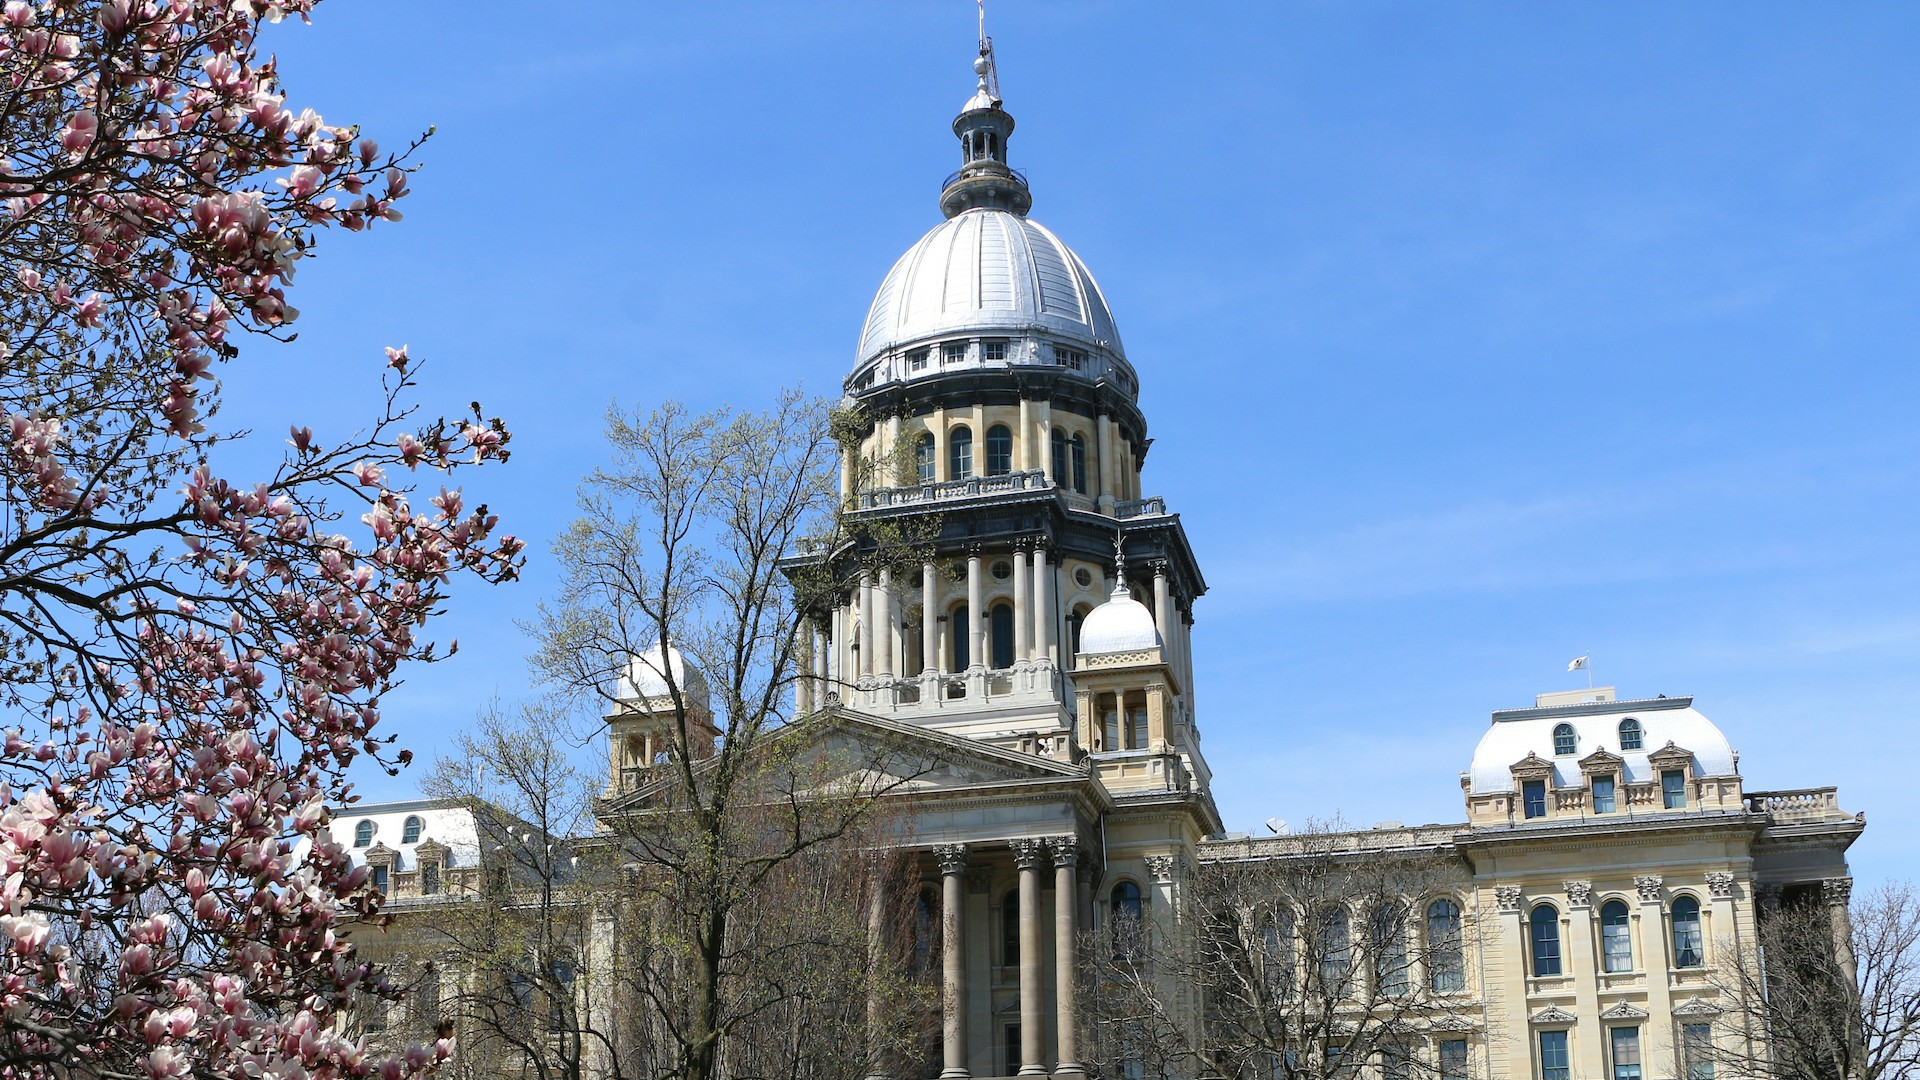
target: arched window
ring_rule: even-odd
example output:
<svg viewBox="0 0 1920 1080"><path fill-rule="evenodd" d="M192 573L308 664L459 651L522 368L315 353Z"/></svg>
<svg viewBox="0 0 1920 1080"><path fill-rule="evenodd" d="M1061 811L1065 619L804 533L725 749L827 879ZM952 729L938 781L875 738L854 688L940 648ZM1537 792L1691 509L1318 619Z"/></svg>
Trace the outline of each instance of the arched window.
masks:
<svg viewBox="0 0 1920 1080"><path fill-rule="evenodd" d="M960 604L953 609L949 617L948 626L948 636L950 640L951 666L950 670L955 673L965 672L970 666L971 630L969 611L967 604Z"/></svg>
<svg viewBox="0 0 1920 1080"><path fill-rule="evenodd" d="M1122 881L1114 886L1110 894L1110 908L1114 955L1116 959L1132 959L1138 955L1140 949L1143 917L1143 899L1138 885L1130 881Z"/></svg>
<svg viewBox="0 0 1920 1080"><path fill-rule="evenodd" d="M935 441L931 432L923 432L917 437L915 445L915 456L917 479L920 484L927 484L935 482Z"/></svg>
<svg viewBox="0 0 1920 1080"><path fill-rule="evenodd" d="M996 424L989 428L986 439L986 475L992 476L1008 475L1012 469L1012 455L1013 443L1011 431L1007 426Z"/></svg>
<svg viewBox="0 0 1920 1080"><path fill-rule="evenodd" d="M1628 907L1623 901L1616 899L1605 902L1601 909L1602 952L1603 970L1610 973L1633 971L1632 949Z"/></svg>
<svg viewBox="0 0 1920 1080"><path fill-rule="evenodd" d="M1426 912L1429 980L1433 991L1444 993L1458 992L1465 989L1461 910L1454 901L1442 898L1430 904Z"/></svg>
<svg viewBox="0 0 1920 1080"><path fill-rule="evenodd" d="M1014 622L1014 610L1012 605L1003 601L992 606L989 611L990 649L991 667L997 670L1003 670L1013 666L1015 659Z"/></svg>
<svg viewBox="0 0 1920 1080"><path fill-rule="evenodd" d="M1086 443L1083 435L1077 433L1072 436L1069 444L1071 463L1072 485L1075 492L1083 495L1088 493L1086 462Z"/></svg>
<svg viewBox="0 0 1920 1080"><path fill-rule="evenodd" d="M360 848L369 846L372 842L375 830L375 823L369 819L364 819L355 826L354 841L354 847Z"/></svg>
<svg viewBox="0 0 1920 1080"><path fill-rule="evenodd" d="M1394 900L1378 904L1373 910L1369 922L1369 949L1372 955L1374 984L1382 995L1395 996L1407 993L1410 989L1406 915L1404 907Z"/></svg>
<svg viewBox="0 0 1920 1080"><path fill-rule="evenodd" d="M1689 968L1702 966L1704 962L1703 939L1699 901L1692 896L1682 895L1675 899L1671 908L1674 961L1676 967Z"/></svg>
<svg viewBox="0 0 1920 1080"><path fill-rule="evenodd" d="M1068 618L1068 633L1071 653L1076 656L1080 651L1082 628L1085 620L1090 611L1089 606L1081 605L1074 609Z"/></svg>
<svg viewBox="0 0 1920 1080"><path fill-rule="evenodd" d="M1322 912L1317 943L1320 952L1319 969L1323 988L1338 993L1351 970L1352 948L1348 910L1341 906L1335 906Z"/></svg>
<svg viewBox="0 0 1920 1080"><path fill-rule="evenodd" d="M1575 754L1578 746L1573 726L1569 724L1563 723L1556 726L1553 731L1554 751L1556 757Z"/></svg>
<svg viewBox="0 0 1920 1080"><path fill-rule="evenodd" d="M1001 906L1001 936L1000 963L1006 967L1017 967L1020 960L1020 919L1018 890L1012 890L1005 894Z"/></svg>
<svg viewBox="0 0 1920 1080"><path fill-rule="evenodd" d="M1054 428L1051 433L1050 443L1052 471L1052 478L1055 485L1064 488L1070 486L1068 446L1065 434L1060 428Z"/></svg>
<svg viewBox="0 0 1920 1080"><path fill-rule="evenodd" d="M957 480L970 478L973 474L972 433L966 425L960 425L953 428L949 437L949 471L950 479Z"/></svg>
<svg viewBox="0 0 1920 1080"><path fill-rule="evenodd" d="M422 818L416 815L407 817L404 822L403 826L402 843L410 844L419 843L423 831L424 825Z"/></svg>
<svg viewBox="0 0 1920 1080"><path fill-rule="evenodd" d="M1534 908L1530 915L1530 937L1532 957L1532 972L1535 977L1556 976L1562 974L1560 928L1557 910L1551 905L1543 904Z"/></svg>
<svg viewBox="0 0 1920 1080"><path fill-rule="evenodd" d="M1639 720L1632 718L1625 718L1618 727L1621 751L1638 750L1643 749L1643 730Z"/></svg>

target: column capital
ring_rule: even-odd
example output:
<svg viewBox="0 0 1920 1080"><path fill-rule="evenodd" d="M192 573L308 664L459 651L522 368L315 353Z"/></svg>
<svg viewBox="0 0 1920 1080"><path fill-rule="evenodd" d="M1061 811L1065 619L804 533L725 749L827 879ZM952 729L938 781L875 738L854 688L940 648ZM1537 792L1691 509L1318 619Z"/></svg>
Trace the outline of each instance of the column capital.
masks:
<svg viewBox="0 0 1920 1080"><path fill-rule="evenodd" d="M1823 899L1830 906L1845 906L1849 902L1853 879L1849 877L1824 878L1821 883Z"/></svg>
<svg viewBox="0 0 1920 1080"><path fill-rule="evenodd" d="M1494 890L1497 907L1502 912L1516 913L1520 910L1522 898L1522 890L1519 886L1509 885L1496 885Z"/></svg>
<svg viewBox="0 0 1920 1080"><path fill-rule="evenodd" d="M968 855L968 847L964 844L939 844L933 846L933 853L941 869L942 875L955 875L963 873L967 867Z"/></svg>
<svg viewBox="0 0 1920 1080"><path fill-rule="evenodd" d="M1712 897L1718 899L1727 899L1732 897L1736 879L1733 873L1725 871L1710 871L1704 876Z"/></svg>
<svg viewBox="0 0 1920 1080"><path fill-rule="evenodd" d="M1588 880L1571 880L1563 883L1571 907L1580 908L1590 907L1590 895L1593 884Z"/></svg>
<svg viewBox="0 0 1920 1080"><path fill-rule="evenodd" d="M1644 903L1658 903L1662 900L1663 878L1658 875L1639 875L1634 878L1635 885L1640 899Z"/></svg>
<svg viewBox="0 0 1920 1080"><path fill-rule="evenodd" d="M1047 841L1040 839L1018 839L1011 841L1016 866L1022 871L1039 869L1044 864L1047 851Z"/></svg>
<svg viewBox="0 0 1920 1080"><path fill-rule="evenodd" d="M1079 838L1075 835L1069 834L1047 838L1046 842L1050 851L1053 865L1057 868L1077 865L1079 854Z"/></svg>

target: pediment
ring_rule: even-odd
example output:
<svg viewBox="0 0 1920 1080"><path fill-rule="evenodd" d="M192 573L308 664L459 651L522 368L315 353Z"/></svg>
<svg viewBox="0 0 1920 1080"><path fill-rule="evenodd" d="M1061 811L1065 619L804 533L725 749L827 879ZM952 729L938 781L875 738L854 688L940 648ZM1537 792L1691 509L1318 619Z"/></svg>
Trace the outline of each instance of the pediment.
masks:
<svg viewBox="0 0 1920 1080"><path fill-rule="evenodd" d="M1579 760L1578 764L1583 773L1603 775L1620 773L1623 763L1623 758L1605 749L1601 748Z"/></svg>
<svg viewBox="0 0 1920 1080"><path fill-rule="evenodd" d="M1550 1005L1532 1015L1530 1022L1534 1024L1571 1024L1577 1021L1576 1015L1555 1005Z"/></svg>
<svg viewBox="0 0 1920 1080"><path fill-rule="evenodd" d="M1477 1026L1470 1018L1454 1013L1449 1013L1438 1016L1434 1019L1431 1025L1433 1029L1455 1032L1468 1032L1477 1030Z"/></svg>
<svg viewBox="0 0 1920 1080"><path fill-rule="evenodd" d="M1699 998L1693 998L1673 1008L1672 1013L1677 1017L1700 1018L1707 1018L1718 1016L1723 1010L1717 1005Z"/></svg>
<svg viewBox="0 0 1920 1080"><path fill-rule="evenodd" d="M363 859L368 863L391 862L397 857L397 852L382 843L377 842L363 851Z"/></svg>
<svg viewBox="0 0 1920 1080"><path fill-rule="evenodd" d="M1621 1002L1601 1012L1600 1017L1604 1020L1646 1020L1650 1014L1645 1010L1626 1002Z"/></svg>
<svg viewBox="0 0 1920 1080"><path fill-rule="evenodd" d="M1553 771L1553 762L1541 758L1535 753L1530 751L1526 757L1510 766L1510 772L1517 779L1525 780L1550 778Z"/></svg>
<svg viewBox="0 0 1920 1080"><path fill-rule="evenodd" d="M1690 763L1694 756L1692 751L1677 746L1673 741L1669 740L1664 747L1647 755L1649 762L1656 767L1682 767Z"/></svg>

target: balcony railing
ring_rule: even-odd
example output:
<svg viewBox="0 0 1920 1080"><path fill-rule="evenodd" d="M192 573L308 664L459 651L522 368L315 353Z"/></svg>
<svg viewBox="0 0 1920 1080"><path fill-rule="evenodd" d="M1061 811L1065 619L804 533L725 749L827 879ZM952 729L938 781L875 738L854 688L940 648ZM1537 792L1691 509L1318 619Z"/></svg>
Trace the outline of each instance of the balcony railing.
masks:
<svg viewBox="0 0 1920 1080"><path fill-rule="evenodd" d="M1755 813L1765 813L1777 821L1813 821L1830 819L1845 816L1838 805L1836 787L1817 788L1745 793L1746 810Z"/></svg>
<svg viewBox="0 0 1920 1080"><path fill-rule="evenodd" d="M1053 484L1042 470L1026 470L994 476L983 476L908 486L873 489L859 493L858 504L861 509L891 508L944 502L1010 492L1052 492L1071 509L1098 513L1098 500ZM1167 514L1164 498L1156 496L1116 503L1112 516L1119 519Z"/></svg>
<svg viewBox="0 0 1920 1080"><path fill-rule="evenodd" d="M978 168L975 174L981 176L1010 179L1024 188L1030 188L1029 181L1023 170L1003 166L1002 169ZM942 191L951 186L967 172L969 167L964 167L949 175L941 184Z"/></svg>
<svg viewBox="0 0 1920 1080"><path fill-rule="evenodd" d="M1116 504L1114 517L1122 519L1140 516L1162 515L1166 513L1165 505L1163 497L1156 496L1135 500L1124 501Z"/></svg>

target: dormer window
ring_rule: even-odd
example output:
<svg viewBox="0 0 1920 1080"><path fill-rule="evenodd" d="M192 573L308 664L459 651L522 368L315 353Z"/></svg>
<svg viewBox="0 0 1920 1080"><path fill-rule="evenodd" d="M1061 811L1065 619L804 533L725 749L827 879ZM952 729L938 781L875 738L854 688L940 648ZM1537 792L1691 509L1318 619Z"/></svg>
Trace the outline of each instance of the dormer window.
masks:
<svg viewBox="0 0 1920 1080"><path fill-rule="evenodd" d="M371 865L371 883L373 891L384 897L390 893L390 869L388 865L382 863Z"/></svg>
<svg viewBox="0 0 1920 1080"><path fill-rule="evenodd" d="M1546 817L1546 786L1544 780L1526 780L1522 785L1523 816L1529 819Z"/></svg>
<svg viewBox="0 0 1920 1080"><path fill-rule="evenodd" d="M354 848L367 848L372 843L375 830L375 823L370 819L364 819L356 824L354 835Z"/></svg>
<svg viewBox="0 0 1920 1080"><path fill-rule="evenodd" d="M1639 720L1632 718L1625 718L1619 725L1619 736L1621 751L1638 750L1643 749L1643 730Z"/></svg>
<svg viewBox="0 0 1920 1080"><path fill-rule="evenodd" d="M1613 775L1593 776L1591 784L1592 790L1593 812L1598 814L1616 813L1616 779Z"/></svg>
<svg viewBox="0 0 1920 1080"><path fill-rule="evenodd" d="M1686 789L1684 770L1670 769L1660 772L1663 803L1664 809L1684 809L1686 805Z"/></svg>
<svg viewBox="0 0 1920 1080"><path fill-rule="evenodd" d="M1554 751L1555 756L1566 756L1575 754L1577 750L1577 740L1574 728L1571 724L1563 723L1556 726L1553 731Z"/></svg>
<svg viewBox="0 0 1920 1080"><path fill-rule="evenodd" d="M958 363L966 359L967 343L963 341L950 341L941 344L941 358L943 363Z"/></svg>
<svg viewBox="0 0 1920 1080"><path fill-rule="evenodd" d="M1008 341L1004 339L990 339L981 341L981 357L983 361L1006 361L1008 354Z"/></svg>
<svg viewBox="0 0 1920 1080"><path fill-rule="evenodd" d="M422 817L415 815L406 818L403 827L402 843L411 844L418 843L423 832L424 824Z"/></svg>

